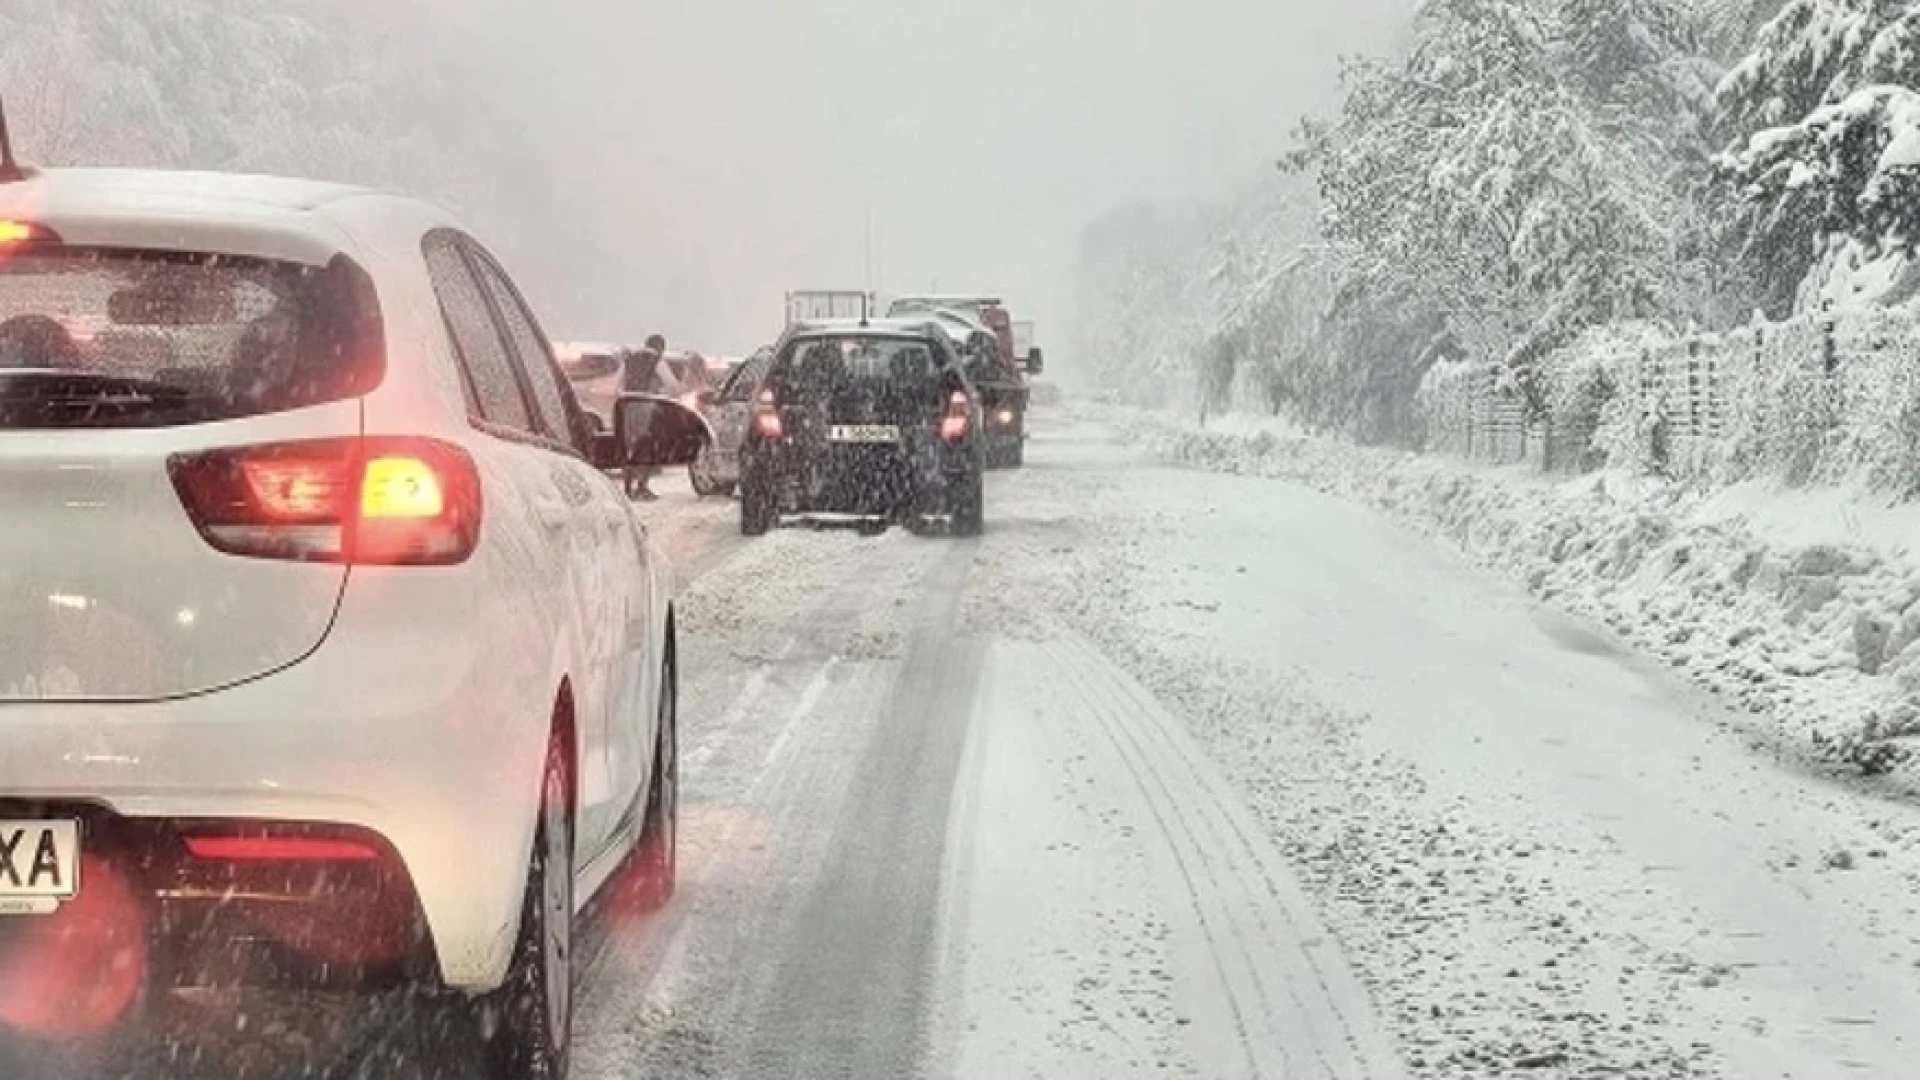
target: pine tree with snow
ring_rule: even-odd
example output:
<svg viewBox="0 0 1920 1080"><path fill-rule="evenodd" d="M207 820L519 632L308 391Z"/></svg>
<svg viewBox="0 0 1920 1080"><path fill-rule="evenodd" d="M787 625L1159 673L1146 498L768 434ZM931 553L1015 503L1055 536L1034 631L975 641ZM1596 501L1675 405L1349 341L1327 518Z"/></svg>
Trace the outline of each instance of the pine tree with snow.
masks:
<svg viewBox="0 0 1920 1080"><path fill-rule="evenodd" d="M1729 135L1730 147L1718 160L1719 198L1727 209L1719 246L1752 276L1756 304L1776 318L1807 307L1897 302L1920 290L1913 263L1920 238L1920 9L1884 0L1793 0L1762 30L1752 51L1722 80L1717 93L1719 130Z"/></svg>

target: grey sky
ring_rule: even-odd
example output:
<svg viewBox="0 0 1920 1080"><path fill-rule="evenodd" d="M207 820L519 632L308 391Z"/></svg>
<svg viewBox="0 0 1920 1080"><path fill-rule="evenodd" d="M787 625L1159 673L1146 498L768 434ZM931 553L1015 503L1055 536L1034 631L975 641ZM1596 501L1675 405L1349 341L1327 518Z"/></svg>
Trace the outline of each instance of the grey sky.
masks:
<svg viewBox="0 0 1920 1080"><path fill-rule="evenodd" d="M1381 51L1408 13L1412 0L567 0L506 4L492 24L493 43L518 74L501 82L565 185L537 287L556 336L632 336L657 327L685 344L739 351L776 333L783 288L857 286L865 279L867 214L873 215L878 283L887 290L995 288L1042 321L1058 304L1075 235L1088 218L1123 200L1214 195L1261 177L1301 114L1330 107L1340 55Z"/></svg>

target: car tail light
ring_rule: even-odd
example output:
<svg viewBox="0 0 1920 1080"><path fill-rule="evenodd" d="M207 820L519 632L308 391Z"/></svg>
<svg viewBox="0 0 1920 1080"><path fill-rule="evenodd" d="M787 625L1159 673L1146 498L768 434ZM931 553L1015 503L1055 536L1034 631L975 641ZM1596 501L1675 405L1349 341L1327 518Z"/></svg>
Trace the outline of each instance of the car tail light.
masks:
<svg viewBox="0 0 1920 1080"><path fill-rule="evenodd" d="M950 442L958 442L966 437L971 427L971 414L970 401L964 391L956 390L950 394L940 426L940 434L943 439Z"/></svg>
<svg viewBox="0 0 1920 1080"><path fill-rule="evenodd" d="M772 439L781 439L785 433L778 409L774 391L770 388L763 388L756 397L752 425L755 432L763 438Z"/></svg>
<svg viewBox="0 0 1920 1080"><path fill-rule="evenodd" d="M58 240L54 233L43 226L34 223L0 218L0 246L28 242Z"/></svg>
<svg viewBox="0 0 1920 1080"><path fill-rule="evenodd" d="M299 561L400 565L448 565L466 560L477 543L482 506L479 478L471 458L457 446L428 439L382 437L301 441L173 455L169 462L170 475L191 519L207 543L227 554Z"/></svg>

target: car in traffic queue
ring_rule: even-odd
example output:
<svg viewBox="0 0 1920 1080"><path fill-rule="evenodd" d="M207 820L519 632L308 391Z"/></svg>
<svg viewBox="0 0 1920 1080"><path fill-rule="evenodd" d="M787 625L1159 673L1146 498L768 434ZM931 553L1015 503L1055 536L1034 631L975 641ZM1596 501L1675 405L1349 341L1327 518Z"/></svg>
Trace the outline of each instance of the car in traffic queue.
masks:
<svg viewBox="0 0 1920 1080"><path fill-rule="evenodd" d="M969 315L950 309L938 309L932 313L932 320L949 334L981 396L985 439L985 458L988 468L1017 467L1024 463L1025 419L1030 392L1020 368L1003 348L999 335Z"/></svg>
<svg viewBox="0 0 1920 1080"><path fill-rule="evenodd" d="M788 329L776 346L754 394L739 452L740 526L748 536L766 533L785 515L845 515L873 527L900 523L915 528L942 521L953 536L978 536L984 524L984 449L979 394L948 334L928 319L800 323Z"/></svg>
<svg viewBox="0 0 1920 1080"><path fill-rule="evenodd" d="M474 1032L496 1078L564 1078L571 1039L571 960L575 915L612 881L651 908L675 888L678 784L675 614L668 571L607 468L688 463L706 436L701 419L672 400L628 395L601 426L582 413L532 312L501 264L450 215L423 203L342 185L285 179L130 170L22 169L0 185L0 747L0 1051L31 1058L125 1038L135 1015L217 985L411 987Z"/></svg>
<svg viewBox="0 0 1920 1080"><path fill-rule="evenodd" d="M975 349L969 354L972 373L981 394L987 433L986 463L992 468L1023 466L1027 418L1030 396L1026 374L1038 374L1044 361L1037 348L1022 354L1012 318L999 297L983 295L922 295L894 297L888 305L889 318L934 318L948 324L956 320L984 329L992 338L994 349Z"/></svg>
<svg viewBox="0 0 1920 1080"><path fill-rule="evenodd" d="M690 480L695 493L703 497L732 495L737 489L739 478L739 452L749 424L755 394L771 362L774 350L768 345L743 360L726 366L724 375L716 389L696 393L694 402L708 421L713 437L689 468Z"/></svg>

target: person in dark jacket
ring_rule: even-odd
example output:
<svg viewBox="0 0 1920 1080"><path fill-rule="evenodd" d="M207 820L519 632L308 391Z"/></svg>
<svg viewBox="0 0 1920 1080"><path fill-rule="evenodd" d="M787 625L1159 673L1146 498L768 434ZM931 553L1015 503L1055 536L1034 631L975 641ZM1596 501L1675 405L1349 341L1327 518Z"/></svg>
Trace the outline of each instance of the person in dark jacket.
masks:
<svg viewBox="0 0 1920 1080"><path fill-rule="evenodd" d="M649 336L640 350L627 352L623 359L622 392L676 396L677 383L665 358L666 342L663 335L656 333ZM650 502L658 498L649 485L657 470L643 466L629 466L624 470L623 479L628 497Z"/></svg>

